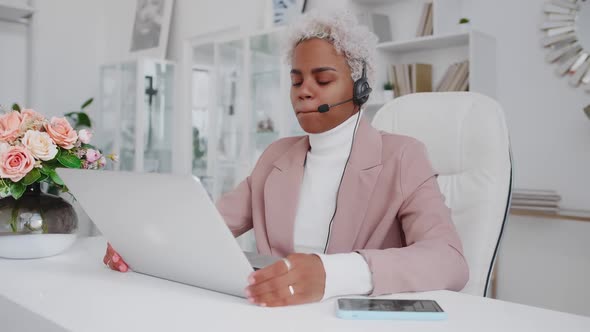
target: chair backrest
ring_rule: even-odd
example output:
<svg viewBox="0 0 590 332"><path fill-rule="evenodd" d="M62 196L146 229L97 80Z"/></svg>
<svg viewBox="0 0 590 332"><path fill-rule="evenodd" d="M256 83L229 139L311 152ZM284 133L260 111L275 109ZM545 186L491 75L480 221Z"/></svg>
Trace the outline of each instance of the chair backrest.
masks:
<svg viewBox="0 0 590 332"><path fill-rule="evenodd" d="M452 212L452 218L463 243L465 256L469 265L470 279L462 292L481 296L486 296L491 273L510 203L512 182L512 166L508 131L501 106L494 100L481 94L469 92L443 92L441 93L417 93L397 98L383 106L375 115L371 125L382 131L410 136L422 141L426 145L431 163L438 174L438 183L445 198L445 202Z"/></svg>

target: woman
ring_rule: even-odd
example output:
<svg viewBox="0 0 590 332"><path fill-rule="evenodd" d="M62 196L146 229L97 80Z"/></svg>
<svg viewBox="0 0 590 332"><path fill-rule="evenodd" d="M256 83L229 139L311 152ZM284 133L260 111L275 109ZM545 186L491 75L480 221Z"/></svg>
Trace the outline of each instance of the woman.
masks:
<svg viewBox="0 0 590 332"><path fill-rule="evenodd" d="M354 94L355 82L364 77L365 68L370 82L372 78L376 37L365 28L359 26L351 15L346 13L326 16L311 13L291 28L288 53L291 64L291 102L299 123L309 135L281 139L270 145L261 156L250 176L217 202L217 206L235 237L253 228L259 253L287 258L251 274L245 294L251 302L264 306L278 306L313 302L339 295L377 295L393 293L442 289L461 290L468 280L468 268L462 253L462 246L439 188L423 144L412 138L379 132L360 116L361 106L366 99ZM113 269L127 271L126 263L109 247L104 261ZM367 95L366 87L359 93Z"/></svg>

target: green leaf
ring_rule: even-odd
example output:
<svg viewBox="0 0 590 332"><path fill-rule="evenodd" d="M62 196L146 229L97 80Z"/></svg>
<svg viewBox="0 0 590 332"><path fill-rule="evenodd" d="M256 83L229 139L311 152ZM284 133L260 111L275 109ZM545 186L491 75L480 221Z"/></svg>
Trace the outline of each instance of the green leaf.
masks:
<svg viewBox="0 0 590 332"><path fill-rule="evenodd" d="M91 121L89 117L86 113L82 112L80 112L78 113L77 126L85 126L89 128L92 126Z"/></svg>
<svg viewBox="0 0 590 332"><path fill-rule="evenodd" d="M52 169L49 167L45 165L44 165L38 170L42 173L41 174L45 175L49 175L49 173L50 173Z"/></svg>
<svg viewBox="0 0 590 332"><path fill-rule="evenodd" d="M26 187L27 186L36 182L41 178L41 173L39 169L37 168L33 168L24 178L23 183Z"/></svg>
<svg viewBox="0 0 590 332"><path fill-rule="evenodd" d="M93 98L91 98L87 100L81 107L81 109L84 109L91 104L92 104L93 100Z"/></svg>
<svg viewBox="0 0 590 332"><path fill-rule="evenodd" d="M40 176L40 177L37 181L37 182L41 182L46 180L48 179L48 175L46 174L41 173Z"/></svg>
<svg viewBox="0 0 590 332"><path fill-rule="evenodd" d="M20 106L16 103L15 102L12 106L12 110L15 111L21 112L21 110Z"/></svg>
<svg viewBox="0 0 590 332"><path fill-rule="evenodd" d="M51 170L49 174L48 174L52 181L57 184L61 186L65 185L64 184L63 180L61 179L55 170Z"/></svg>
<svg viewBox="0 0 590 332"><path fill-rule="evenodd" d="M14 183L14 182L10 184L11 194L14 198L14 199L18 200L24 193L26 189L26 187L23 183L19 182Z"/></svg>
<svg viewBox="0 0 590 332"><path fill-rule="evenodd" d="M49 172L57 167L61 167L61 163L57 160L57 158L61 153L61 149L58 149L58 153L57 153L55 158L51 160L42 162L42 167L38 170L43 174L49 175Z"/></svg>
<svg viewBox="0 0 590 332"><path fill-rule="evenodd" d="M99 150L96 147L90 144L83 144L80 146L84 149L90 149Z"/></svg>
<svg viewBox="0 0 590 332"><path fill-rule="evenodd" d="M59 163L68 168L80 168L82 167L82 163L80 159L76 156L72 154L63 152L58 154L57 159Z"/></svg>

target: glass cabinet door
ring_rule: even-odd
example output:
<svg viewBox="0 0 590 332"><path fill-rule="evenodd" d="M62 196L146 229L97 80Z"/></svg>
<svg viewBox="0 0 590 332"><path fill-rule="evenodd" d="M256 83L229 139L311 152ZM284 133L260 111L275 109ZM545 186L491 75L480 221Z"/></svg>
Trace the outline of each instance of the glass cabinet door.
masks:
<svg viewBox="0 0 590 332"><path fill-rule="evenodd" d="M119 161L112 164L113 169L127 171L168 173L172 171L172 123L173 119L174 65L165 61L146 59L140 59L109 65L101 65L100 76L100 96L99 101L100 109L96 123L97 139L95 143L104 153L116 153L119 157Z"/></svg>
<svg viewBox="0 0 590 332"><path fill-rule="evenodd" d="M254 146L251 155L253 165L269 145L280 137L298 135L303 133L294 114L290 100L290 82L289 65L284 63L283 52L281 41L284 37L284 32L280 30L250 37L250 71L251 101L250 110L251 114L250 129L251 142Z"/></svg>
<svg viewBox="0 0 590 332"><path fill-rule="evenodd" d="M245 106L244 81L244 40L235 40L216 44L216 102L215 111L216 119L215 123L216 137L215 147L216 157L214 171L214 186L213 199L218 198L221 194L232 190L235 186L249 171L248 158L248 142L245 134L247 129L244 125L247 121L247 110Z"/></svg>
<svg viewBox="0 0 590 332"><path fill-rule="evenodd" d="M94 144L105 153L118 153L118 143L116 139L119 130L118 119L120 106L120 74L119 65L106 65L101 67L100 72L100 90L99 107L100 111L96 116L94 123L96 128L93 128L97 131L94 137ZM119 167L118 163L106 163L106 169L114 169Z"/></svg>
<svg viewBox="0 0 590 332"><path fill-rule="evenodd" d="M144 86L143 129L143 172L149 172L170 173L172 170L172 127L173 115L174 68L172 64L145 60L143 69Z"/></svg>
<svg viewBox="0 0 590 332"><path fill-rule="evenodd" d="M250 114L251 118L249 131L250 139L253 145L251 156L252 160L253 165L265 149L274 141L280 137L281 116L280 112L288 112L282 105L284 94L280 86L281 76L281 52L279 44L279 36L276 34L266 34L250 37L250 91L251 95L250 102Z"/></svg>
<svg viewBox="0 0 590 332"><path fill-rule="evenodd" d="M136 134L136 103L137 93L136 93L138 81L136 80L138 67L136 62L128 62L120 65L120 76L121 86L119 120L119 133L117 139L118 144L117 148L119 156L118 169L126 171L135 171L136 150L135 148Z"/></svg>
<svg viewBox="0 0 590 332"><path fill-rule="evenodd" d="M191 75L191 120L192 142L192 174L198 177L201 181L208 193L212 196L213 186L213 179L211 170L209 164L209 148L211 136L211 120L214 96L214 53L215 48L213 43L207 43L193 48L193 65Z"/></svg>

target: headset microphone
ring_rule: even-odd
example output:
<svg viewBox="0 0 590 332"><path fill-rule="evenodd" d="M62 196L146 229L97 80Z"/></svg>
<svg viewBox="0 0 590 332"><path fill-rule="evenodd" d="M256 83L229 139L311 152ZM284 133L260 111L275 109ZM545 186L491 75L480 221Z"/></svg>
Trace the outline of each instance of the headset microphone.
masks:
<svg viewBox="0 0 590 332"><path fill-rule="evenodd" d="M326 104L323 104L318 107L318 112L321 113L325 113L329 111L332 107L338 106L345 103L349 102L353 100L353 98L351 98L344 101L334 104L330 105Z"/></svg>

